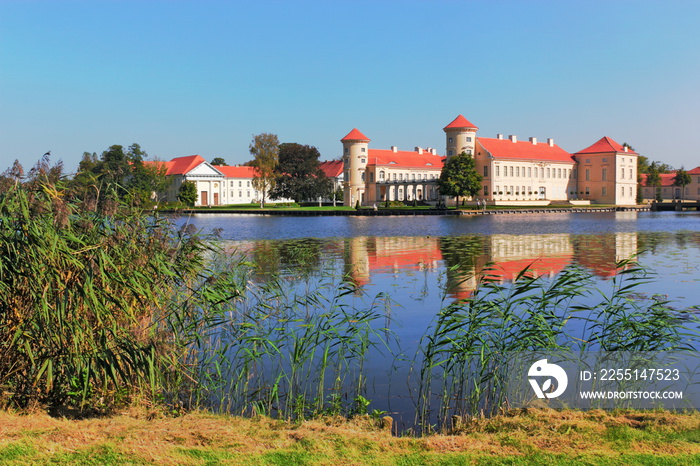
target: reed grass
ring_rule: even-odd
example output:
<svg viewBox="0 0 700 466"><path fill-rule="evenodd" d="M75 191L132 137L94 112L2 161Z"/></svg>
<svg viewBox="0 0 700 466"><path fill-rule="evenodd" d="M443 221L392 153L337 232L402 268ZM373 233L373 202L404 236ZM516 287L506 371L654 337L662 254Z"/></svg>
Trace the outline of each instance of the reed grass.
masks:
<svg viewBox="0 0 700 466"><path fill-rule="evenodd" d="M524 380L523 368L518 372L510 362L520 354L551 353L581 355L588 351L636 352L693 351L697 333L689 329L667 301L656 296L640 299L639 288L650 283L650 276L632 260L617 263L617 275L611 280L608 289L596 288L591 273L572 265L551 280L532 276L527 269L521 271L512 284L504 285L491 278L487 270L471 298L450 304L440 311L431 327L421 341L414 363L418 396L415 424L422 431L452 429L453 419L495 416L508 406L508 386L514 380Z"/></svg>

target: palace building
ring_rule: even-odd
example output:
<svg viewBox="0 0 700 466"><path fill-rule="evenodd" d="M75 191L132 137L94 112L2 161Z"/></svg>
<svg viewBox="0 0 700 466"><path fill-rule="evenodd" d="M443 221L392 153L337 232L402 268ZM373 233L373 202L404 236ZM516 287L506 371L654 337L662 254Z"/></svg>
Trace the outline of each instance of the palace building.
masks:
<svg viewBox="0 0 700 466"><path fill-rule="evenodd" d="M504 138L501 133L494 138L477 137L478 127L460 115L443 128L446 139L445 156L438 155L436 149L416 147L413 151L399 151L395 145L388 150L369 149L370 139L355 128L343 138L344 204L352 207L358 201L362 206L387 201L418 201L435 202L441 199L435 183L447 158L464 152L473 156L479 173L483 175L483 189L475 199L503 205L533 202L546 203L557 201L626 205L634 205L636 197L636 160L638 154L605 136L589 147L572 154L557 146L551 138L539 143L535 137L520 142L515 134Z"/></svg>

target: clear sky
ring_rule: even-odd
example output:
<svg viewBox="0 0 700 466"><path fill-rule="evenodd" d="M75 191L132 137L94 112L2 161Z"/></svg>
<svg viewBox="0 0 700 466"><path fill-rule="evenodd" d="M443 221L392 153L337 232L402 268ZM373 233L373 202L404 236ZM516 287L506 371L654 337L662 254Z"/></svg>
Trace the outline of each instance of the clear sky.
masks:
<svg viewBox="0 0 700 466"><path fill-rule="evenodd" d="M442 128L461 113L479 128L478 136L493 137L498 133L542 140L551 137L565 150L575 153L605 136L630 144L644 156L688 169L700 165L700 1L564 1L410 1L206 1L64 1L0 0L0 172L18 158L27 170L47 151L73 172L84 151L100 153L112 145L138 143L153 159L199 154L209 160L220 155L231 165L251 159L248 147L254 133L275 132L281 141L315 145L325 161L341 156L341 138L356 126L371 139L370 148L432 146L444 155L445 140Z"/></svg>

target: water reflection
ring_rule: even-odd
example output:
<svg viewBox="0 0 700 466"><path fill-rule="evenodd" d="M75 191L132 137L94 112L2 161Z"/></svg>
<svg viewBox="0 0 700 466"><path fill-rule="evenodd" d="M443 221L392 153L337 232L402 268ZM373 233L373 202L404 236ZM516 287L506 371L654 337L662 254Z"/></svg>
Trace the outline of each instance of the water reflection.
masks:
<svg viewBox="0 0 700 466"><path fill-rule="evenodd" d="M451 298L458 299L470 296L476 286L478 278L486 274L493 280L501 282L512 282L520 272L527 267L534 276L554 276L571 264L577 264L603 279L617 274L617 262L632 258L640 252L640 244L653 248L676 238L666 235L645 235L645 240L639 241L639 233L621 232L595 235L550 234L546 235L511 235L507 234L436 237L377 237L367 236L339 239L298 239L274 241L267 240L238 242L227 242L227 249L244 253L259 266L258 280L277 272L292 277L317 273L326 267L330 270L335 268L333 264L339 263L343 274L360 288L371 283L373 276L407 274L418 271L445 271L447 279L446 290Z"/></svg>

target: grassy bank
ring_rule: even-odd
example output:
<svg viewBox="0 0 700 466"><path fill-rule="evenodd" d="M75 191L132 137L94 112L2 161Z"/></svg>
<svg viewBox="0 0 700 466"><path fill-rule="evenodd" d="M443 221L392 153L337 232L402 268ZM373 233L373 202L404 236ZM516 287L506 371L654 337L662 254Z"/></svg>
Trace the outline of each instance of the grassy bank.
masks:
<svg viewBox="0 0 700 466"><path fill-rule="evenodd" d="M700 457L700 415L663 412L589 412L542 410L520 411L470 423L451 435L434 435L421 438L395 437L365 416L348 421L340 418L327 418L293 424L262 417L244 418L195 413L179 417L163 417L154 412L133 410L116 416L81 420L49 417L45 414L22 415L0 412L0 461L4 464L50 463L65 464L318 464L342 463L347 464L552 464L698 464Z"/></svg>

